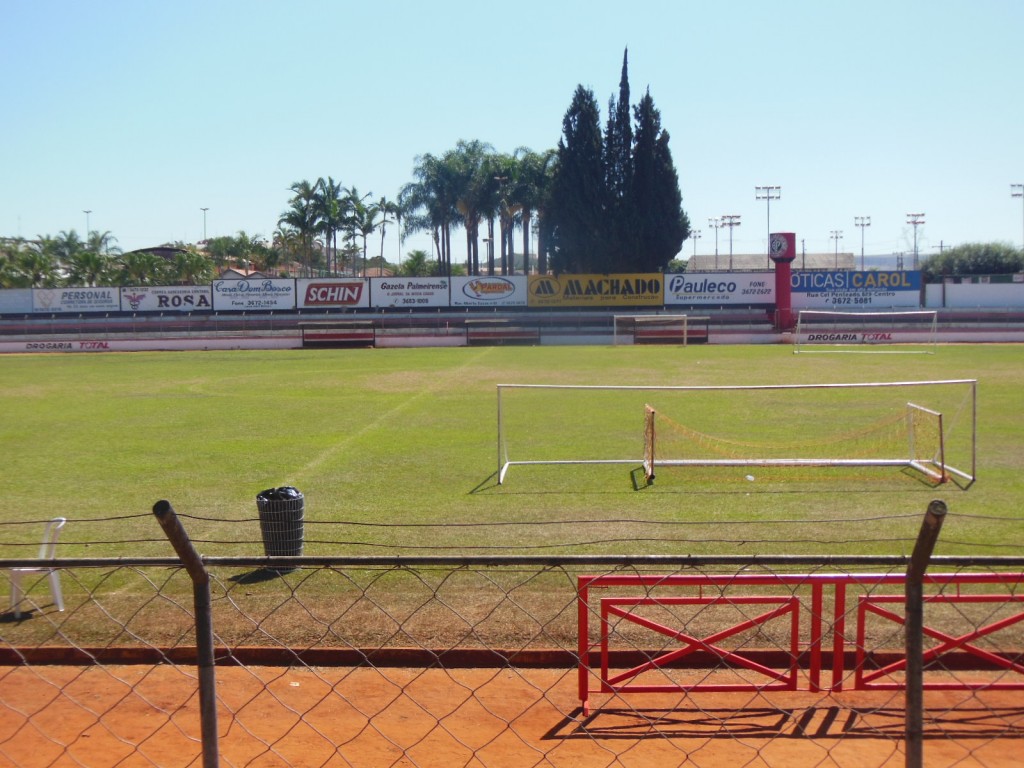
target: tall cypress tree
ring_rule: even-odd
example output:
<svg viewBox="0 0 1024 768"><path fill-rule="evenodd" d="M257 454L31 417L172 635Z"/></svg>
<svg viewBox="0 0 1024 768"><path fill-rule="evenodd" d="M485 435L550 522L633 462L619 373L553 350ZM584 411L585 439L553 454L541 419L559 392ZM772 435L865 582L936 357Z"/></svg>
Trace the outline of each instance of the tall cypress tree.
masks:
<svg viewBox="0 0 1024 768"><path fill-rule="evenodd" d="M556 272L583 272L602 268L607 255L608 244L603 223L606 205L604 164L599 109L593 92L580 85L575 92L573 100L563 119L563 134L557 149L557 166L552 185L551 206L548 215L551 227L550 238L551 267Z"/></svg>
<svg viewBox="0 0 1024 768"><path fill-rule="evenodd" d="M635 204L636 217L634 221L633 240L637 248L632 262L639 271L656 271L664 268L680 250L684 241L689 234L689 221L682 209L682 201L677 172L668 146L670 134L661 128L660 113L655 106L648 90L634 110L637 125L633 155L633 182L632 197Z"/></svg>
<svg viewBox="0 0 1024 768"><path fill-rule="evenodd" d="M549 211L551 267L556 272L651 272L663 270L679 251L689 232L689 222L683 210L678 177L669 147L669 133L661 128L661 118L648 91L633 111L635 130L630 119L628 71L628 51L624 53L618 99L611 98L605 134L602 141L599 111L592 92L579 85L563 121L563 136L559 143L557 167L551 189Z"/></svg>
<svg viewBox="0 0 1024 768"><path fill-rule="evenodd" d="M632 234L635 211L633 196L633 135L630 104L630 91L628 77L628 48L624 53L620 79L618 99L609 99L608 120L605 135L605 148L606 192L608 196L608 238L611 257L611 269L622 271L624 265L631 263L636 254Z"/></svg>

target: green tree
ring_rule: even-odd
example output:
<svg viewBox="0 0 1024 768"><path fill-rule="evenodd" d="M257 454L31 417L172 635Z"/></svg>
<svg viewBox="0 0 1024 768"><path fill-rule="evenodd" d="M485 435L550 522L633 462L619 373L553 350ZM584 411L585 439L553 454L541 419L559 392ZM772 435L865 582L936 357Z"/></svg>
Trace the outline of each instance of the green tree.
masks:
<svg viewBox="0 0 1024 768"><path fill-rule="evenodd" d="M538 218L543 218L546 211L556 157L556 152L552 148L540 154L524 147L516 150L516 157L518 161L518 173L517 196L521 206L520 213L523 241L524 267L528 270L530 259L530 233L535 212ZM538 272L542 274L547 271L546 254L542 239L538 244ZM538 233L543 232L543 227L538 225Z"/></svg>
<svg viewBox="0 0 1024 768"><path fill-rule="evenodd" d="M456 206L458 195L455 168L446 159L427 154L416 158L414 170L415 181L408 184L400 191L399 203L406 212L406 232L413 233L423 231L430 231L442 265L451 263L451 227L460 218Z"/></svg>
<svg viewBox="0 0 1024 768"><path fill-rule="evenodd" d="M106 283L109 278L111 264L108 256L93 250L81 250L74 253L68 260L66 265L67 273L66 284L74 286L94 286Z"/></svg>
<svg viewBox="0 0 1024 768"><path fill-rule="evenodd" d="M301 245L300 260L304 276L311 276L313 271L315 234L319 231L320 225L316 206L317 190L315 185L306 180L291 184L292 197L289 201L289 208L279 216L278 226L290 228L297 233Z"/></svg>
<svg viewBox="0 0 1024 768"><path fill-rule="evenodd" d="M332 176L325 178L319 178L315 186L314 209L316 218L324 237L324 242L327 255L327 270L329 274L336 274L338 270L337 257L337 242L338 232L346 227L349 216L350 202L347 196L342 196L345 191L341 184L334 181Z"/></svg>
<svg viewBox="0 0 1024 768"><path fill-rule="evenodd" d="M548 223L540 228L555 272L601 272L657 271L663 269L679 251L689 231L689 222L681 206L678 178L669 148L669 133L661 128L660 115L648 92L634 109L635 129L629 126L628 58L624 55L618 100L611 99L606 133L603 140L598 127L600 115L592 93L579 85L563 121L563 136L559 143L557 161L548 202Z"/></svg>
<svg viewBox="0 0 1024 768"><path fill-rule="evenodd" d="M648 91L635 108L636 130L633 156L631 238L632 248L625 254L629 260L622 263L625 269L647 272L664 270L680 251L683 243L689 235L689 221L682 207L682 201L677 172L668 146L669 134L661 128L660 112L656 109Z"/></svg>
<svg viewBox="0 0 1024 768"><path fill-rule="evenodd" d="M418 277L429 276L431 272L429 257L425 250L417 249L408 253L405 259L399 269L399 275L407 277Z"/></svg>
<svg viewBox="0 0 1024 768"><path fill-rule="evenodd" d="M607 206L599 109L592 91L579 85L575 93L572 102L563 119L563 128L557 151L557 165L552 184L549 215L551 265L556 274L563 272L575 273L588 271L607 272L609 265L605 222Z"/></svg>
<svg viewBox="0 0 1024 768"><path fill-rule="evenodd" d="M938 254L927 257L921 263L922 275L926 282L940 282L944 276L962 276L1010 274L1024 272L1024 252L1007 243L968 243L945 250Z"/></svg>
<svg viewBox="0 0 1024 768"><path fill-rule="evenodd" d="M11 283L10 288L47 288L58 287L60 274L55 240L47 236L40 236L36 242L28 244L15 251L9 270Z"/></svg>
<svg viewBox="0 0 1024 768"><path fill-rule="evenodd" d="M493 192L495 185L495 167L493 161L494 150L490 145L479 141L465 141L459 140L455 149L446 154L446 161L452 169L452 180L456 193L455 205L461 217L466 236L467 250L467 262L472 273L479 274L479 223L493 201ZM450 267L451 261L450 257L444 262Z"/></svg>
<svg viewBox="0 0 1024 768"><path fill-rule="evenodd" d="M633 134L630 110L630 89L628 79L628 50L623 56L618 99L610 99L604 143L604 162L607 203L607 246L612 262L608 268L622 270L617 264L631 264L636 260L639 249L634 233L639 213L635 195L633 151Z"/></svg>
<svg viewBox="0 0 1024 768"><path fill-rule="evenodd" d="M168 269L168 276L174 284L187 285L202 285L210 282L214 279L215 273L214 264L206 254L200 251L193 245L187 245L176 253L173 262Z"/></svg>
<svg viewBox="0 0 1024 768"><path fill-rule="evenodd" d="M119 256L115 259L116 281L121 286L163 285L170 281L170 271L165 260L160 256L150 251L130 251Z"/></svg>

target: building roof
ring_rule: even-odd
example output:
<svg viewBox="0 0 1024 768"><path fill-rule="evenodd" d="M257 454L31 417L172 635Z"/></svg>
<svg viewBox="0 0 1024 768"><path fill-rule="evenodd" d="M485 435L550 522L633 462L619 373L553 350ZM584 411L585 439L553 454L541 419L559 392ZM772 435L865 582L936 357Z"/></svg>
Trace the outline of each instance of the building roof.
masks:
<svg viewBox="0 0 1024 768"><path fill-rule="evenodd" d="M700 272L731 271L744 272L774 269L774 262L770 262L766 254L736 254L732 255L719 253L719 255L698 255L690 257L688 261L687 272ZM798 254L792 263L792 268L802 270L856 270L856 259L854 253L814 253Z"/></svg>

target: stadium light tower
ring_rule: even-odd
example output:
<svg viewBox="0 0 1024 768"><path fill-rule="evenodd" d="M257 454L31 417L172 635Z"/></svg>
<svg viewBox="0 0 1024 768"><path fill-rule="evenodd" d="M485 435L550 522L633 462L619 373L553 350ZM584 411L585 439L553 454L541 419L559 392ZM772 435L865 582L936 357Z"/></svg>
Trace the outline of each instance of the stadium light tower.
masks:
<svg viewBox="0 0 1024 768"><path fill-rule="evenodd" d="M907 213L907 223L914 227L914 246L913 269L917 270L919 266L918 239L917 230L919 225L925 224L925 213Z"/></svg>
<svg viewBox="0 0 1024 768"><path fill-rule="evenodd" d="M767 263L770 269L770 242L771 238L770 215L770 203L773 198L777 200L781 198L781 186L777 185L765 185L761 186L755 186L755 200L766 200L767 230L768 234L767 243L767 253L768 261Z"/></svg>
<svg viewBox="0 0 1024 768"><path fill-rule="evenodd" d="M207 211L210 209L207 207L203 207L200 209L203 213L203 241L205 242L207 239Z"/></svg>
<svg viewBox="0 0 1024 768"><path fill-rule="evenodd" d="M830 233L830 239L835 240L835 268L838 269L839 268L838 259L838 253L839 243L843 237L843 232L840 230L832 230Z"/></svg>
<svg viewBox="0 0 1024 768"><path fill-rule="evenodd" d="M729 241L730 245L729 256L729 271L733 271L733 228L740 225L740 215L721 215L722 224L721 225L729 228Z"/></svg>
<svg viewBox="0 0 1024 768"><path fill-rule="evenodd" d="M861 234L861 253L860 266L862 272L865 268L864 245L864 231L865 227L869 227L871 224L871 220L870 216L855 216L855 225L860 228Z"/></svg>
<svg viewBox="0 0 1024 768"><path fill-rule="evenodd" d="M1022 199L1022 216L1024 216L1024 184L1019 183L1015 184L1011 184L1011 196L1013 197ZM1024 240L1022 240L1022 250L1024 250ZM1024 225L1022 225L1022 230L1024 230Z"/></svg>
<svg viewBox="0 0 1024 768"><path fill-rule="evenodd" d="M690 231L690 236L693 240L693 256L696 257L697 253L697 242L702 236L702 232L698 229Z"/></svg>
<svg viewBox="0 0 1024 768"><path fill-rule="evenodd" d="M718 235L718 230L723 226L719 217L715 217L713 218L709 218L709 228L714 228L715 232L715 269L718 270L718 258L719 254Z"/></svg>
<svg viewBox="0 0 1024 768"><path fill-rule="evenodd" d="M92 211L93 210L82 210L86 217L86 226L85 239L87 243L89 239L90 221L89 217Z"/></svg>

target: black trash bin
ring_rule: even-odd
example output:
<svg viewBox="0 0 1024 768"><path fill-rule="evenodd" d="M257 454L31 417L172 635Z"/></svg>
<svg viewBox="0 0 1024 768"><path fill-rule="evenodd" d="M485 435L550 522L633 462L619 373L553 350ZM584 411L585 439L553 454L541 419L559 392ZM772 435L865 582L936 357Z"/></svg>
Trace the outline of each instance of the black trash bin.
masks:
<svg viewBox="0 0 1024 768"><path fill-rule="evenodd" d="M269 556L302 556L303 545L304 499L302 492L292 486L266 489L259 493L256 498L259 514L260 525L265 554Z"/></svg>

